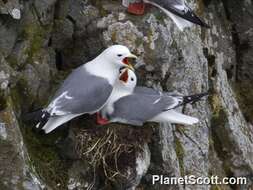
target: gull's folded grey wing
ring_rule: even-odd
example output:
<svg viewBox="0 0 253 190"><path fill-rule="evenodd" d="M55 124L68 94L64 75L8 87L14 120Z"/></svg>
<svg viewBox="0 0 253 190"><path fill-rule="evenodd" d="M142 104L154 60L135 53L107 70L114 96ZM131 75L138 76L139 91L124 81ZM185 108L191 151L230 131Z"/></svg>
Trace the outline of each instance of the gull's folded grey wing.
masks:
<svg viewBox="0 0 253 190"><path fill-rule="evenodd" d="M120 98L117 102L114 103L114 111L111 115L110 118L121 120L130 121L140 122L143 123L147 121L162 112L170 106L175 104L175 99L172 97L162 96L158 95L140 94L134 93L134 94Z"/></svg>
<svg viewBox="0 0 253 190"><path fill-rule="evenodd" d="M65 115L70 113L73 114L77 114L88 113L96 111L102 107L107 100L110 95L112 91L112 87L106 79L89 74L85 69L81 67L82 68L75 69L64 82L60 88L57 92L53 100L49 105L47 109L48 109L51 115Z"/></svg>

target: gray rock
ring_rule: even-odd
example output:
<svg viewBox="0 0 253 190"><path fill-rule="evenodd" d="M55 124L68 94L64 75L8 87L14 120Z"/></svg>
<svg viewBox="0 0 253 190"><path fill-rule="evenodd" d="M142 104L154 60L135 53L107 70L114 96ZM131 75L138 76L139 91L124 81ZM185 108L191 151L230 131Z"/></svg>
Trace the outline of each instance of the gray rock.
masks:
<svg viewBox="0 0 253 190"><path fill-rule="evenodd" d="M74 25L73 24L69 19L64 19L66 20L57 20L55 24L55 30L52 37L52 43L54 46L54 48L59 49L59 50L65 48L69 46L73 40L74 29Z"/></svg>
<svg viewBox="0 0 253 190"><path fill-rule="evenodd" d="M1 150L0 159L0 170L5 172L0 172L1 182L1 187L9 189L9 186L16 190L27 190L34 189L39 190L43 188L43 185L32 169L27 166L30 160L19 128L18 129L18 124L16 118L12 109L8 108L4 111L0 111L0 116L1 120L0 121L2 126L5 126L5 131L1 126L1 136L5 138L0 138L0 146Z"/></svg>
<svg viewBox="0 0 253 190"><path fill-rule="evenodd" d="M51 24L54 18L54 12L55 4L57 0L35 0L34 3L35 11L36 11L40 21L43 25Z"/></svg>
<svg viewBox="0 0 253 190"><path fill-rule="evenodd" d="M12 48L13 48L17 38L17 27L16 23L11 22L9 19L3 20L5 19L0 19L0 36L4 36L0 39L0 51L5 57L9 55L11 52Z"/></svg>
<svg viewBox="0 0 253 190"><path fill-rule="evenodd" d="M156 8L148 9L146 14L138 17L126 13L120 1L84 1L80 0L22 1L22 6L16 1L9 0L7 4L0 6L0 14L10 14L9 3L19 5L21 12L21 20L17 21L5 15L0 16L0 83L1 87L0 98L0 186L8 189L9 185L16 189L38 189L49 188L53 184L53 189L65 188L70 190L91 188L96 189L138 189L205 190L217 188L231 190L229 185L208 186L198 185L151 185L152 175L165 175L171 177L177 177L194 174L198 177L207 177L211 175L243 177L247 177L248 184L237 189L252 189L253 159L253 135L250 109L252 109L251 99L237 94L250 95L252 87L252 9L252 2L247 0L239 2L213 1L203 1L189 0L189 5L212 26L209 31L196 26L181 33L172 21ZM101 165L94 167L91 160L93 155L81 160L75 145L80 139L86 139L83 152L90 151L89 143L100 136L104 137L107 131L95 126L92 119L84 117L66 124L70 127L69 134L65 136L66 127L44 138L34 135L24 137L26 143L33 143L32 137L36 136L42 148L51 151L47 162L61 158L64 164L50 168L53 176L52 180L42 172L38 178L36 173L41 169L32 164L33 155L24 143L20 128L29 124L22 122L21 114L46 104L59 84L71 70L79 65L92 59L106 47L113 44L122 44L127 46L139 57L137 61L137 73L140 84L168 91L176 91L183 94L191 94L212 91L208 99L184 107L177 110L200 119L200 124L193 126L186 126L166 124L157 125L149 124L137 129L129 126L111 125L120 140L126 140L129 144L138 142L139 148L117 159L120 164L121 173L111 180L107 178ZM240 88L241 83L247 83L247 89ZM51 138L59 143L45 143ZM49 179L45 185L40 181L45 178ZM59 181L56 175L62 176L62 172L64 177ZM57 134L64 140L58 141ZM145 138L146 133L151 134L149 138ZM107 156L107 163L112 164ZM87 129L93 132L82 132ZM233 87L239 84L239 88Z"/></svg>

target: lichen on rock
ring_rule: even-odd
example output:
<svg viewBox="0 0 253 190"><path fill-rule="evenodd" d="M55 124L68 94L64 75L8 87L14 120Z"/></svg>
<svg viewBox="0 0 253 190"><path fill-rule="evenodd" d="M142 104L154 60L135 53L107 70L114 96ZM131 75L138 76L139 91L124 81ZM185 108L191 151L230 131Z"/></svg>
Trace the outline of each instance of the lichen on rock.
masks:
<svg viewBox="0 0 253 190"><path fill-rule="evenodd" d="M191 0L187 1L192 8L212 26L209 30L195 26L182 32L178 30L172 20L156 8L150 6L144 16L136 16L127 13L119 1L106 0L102 1L84 0L41 0L23 1L10 0L0 2L0 145L0 186L7 189L11 186L17 190L44 189L107 189L168 189L177 190L186 189L193 190L224 189L252 189L253 160L252 103L252 18L252 3L248 1L213 1ZM200 118L200 123L194 126L186 126L167 124L146 124L142 127L114 124L99 127L95 125L94 118L85 115L62 126L50 135L39 134L31 128L36 124L25 121L25 114L47 105L57 88L71 70L97 56L103 49L112 44L122 44L127 46L138 56L137 65L138 84L169 91L177 91L184 94L191 94L210 91L209 99L182 107L178 111ZM248 184L244 186L214 185L210 186L200 185L170 185L166 186L158 184L150 186L153 174L179 177L192 174L201 177L216 175L220 177L247 177ZM21 19L13 19L10 11L19 8Z"/></svg>

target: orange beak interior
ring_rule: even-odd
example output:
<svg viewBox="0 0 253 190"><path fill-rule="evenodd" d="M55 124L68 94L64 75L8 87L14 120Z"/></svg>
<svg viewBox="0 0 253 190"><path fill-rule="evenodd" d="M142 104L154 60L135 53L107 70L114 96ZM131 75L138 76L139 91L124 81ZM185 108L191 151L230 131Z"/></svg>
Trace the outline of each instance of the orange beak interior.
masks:
<svg viewBox="0 0 253 190"><path fill-rule="evenodd" d="M127 68L124 72L124 74L123 72L119 78L119 80L120 80L126 83L128 79L128 71Z"/></svg>

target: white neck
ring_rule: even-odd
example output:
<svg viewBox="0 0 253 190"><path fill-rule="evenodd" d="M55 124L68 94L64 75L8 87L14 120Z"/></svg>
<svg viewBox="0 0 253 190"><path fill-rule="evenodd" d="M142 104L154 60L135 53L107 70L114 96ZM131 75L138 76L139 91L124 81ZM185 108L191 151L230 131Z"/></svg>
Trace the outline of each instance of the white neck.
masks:
<svg viewBox="0 0 253 190"><path fill-rule="evenodd" d="M114 88L113 87L113 91L112 95L115 101L116 101L120 98L131 94L133 93L133 90L131 90L124 88L118 88L118 85L123 85L121 84L116 84Z"/></svg>
<svg viewBox="0 0 253 190"><path fill-rule="evenodd" d="M98 57L93 60L85 64L84 66L88 72L92 74L97 76L102 77L108 80L108 81L112 86L114 85L117 78L119 74L119 66L115 64L111 63L106 60L104 60L99 57Z"/></svg>

